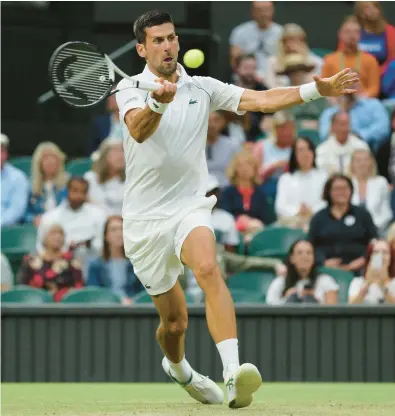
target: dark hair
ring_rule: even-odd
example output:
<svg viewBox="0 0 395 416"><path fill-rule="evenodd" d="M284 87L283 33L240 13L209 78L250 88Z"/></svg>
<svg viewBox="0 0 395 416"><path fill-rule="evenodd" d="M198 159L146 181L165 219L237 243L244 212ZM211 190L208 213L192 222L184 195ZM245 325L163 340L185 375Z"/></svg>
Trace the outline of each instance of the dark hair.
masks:
<svg viewBox="0 0 395 416"><path fill-rule="evenodd" d="M67 185L67 190L69 190L71 185L73 182L77 182L81 184L85 185L87 191L89 188L89 183L84 177L80 176L73 176L68 180Z"/></svg>
<svg viewBox="0 0 395 416"><path fill-rule="evenodd" d="M121 222L122 224L123 220L122 217L118 215L108 216L106 223L105 224L103 236L103 249L102 256L105 261L109 261L110 259L110 249L109 244L106 238L106 233L107 235L108 228L111 222L116 220Z"/></svg>
<svg viewBox="0 0 395 416"><path fill-rule="evenodd" d="M165 23L171 23L174 25L173 21L171 17L167 12L163 12L158 10L153 10L145 13L138 17L133 26L134 33L138 43L143 44L146 40L146 34L145 29L155 26L161 25Z"/></svg>
<svg viewBox="0 0 395 416"><path fill-rule="evenodd" d="M343 174L339 173L335 173L329 178L325 184L323 192L323 200L327 202L330 207L332 204L331 196L330 195L333 184L336 180L342 180L346 181L350 189L352 196L354 189L353 184L350 178L347 176Z"/></svg>
<svg viewBox="0 0 395 416"><path fill-rule="evenodd" d="M341 115L341 114L345 114L349 115L348 111L340 110L336 112L332 115L331 120L331 124L332 124L336 121L337 117Z"/></svg>
<svg viewBox="0 0 395 416"><path fill-rule="evenodd" d="M395 250L389 242L383 239L379 239L373 241L369 243L366 250L365 259L366 260L365 265L364 276L366 279L366 275L371 258L372 254L373 254L374 246L377 242L382 241L386 243L388 245L390 253L390 258L391 256L390 263L388 269L389 277L392 279L395 275Z"/></svg>
<svg viewBox="0 0 395 416"><path fill-rule="evenodd" d="M249 59L252 59L256 61L256 56L253 54L242 54L238 56L237 56L235 60L235 67L238 68L242 61Z"/></svg>
<svg viewBox="0 0 395 416"><path fill-rule="evenodd" d="M298 142L303 141L307 143L310 151L313 152L313 166L311 167L315 168L316 166L316 160L315 162L316 156L315 149L314 145L310 139L306 137L298 137L294 142L292 146L292 149L290 157L289 166L289 171L290 173L294 173L296 171L300 168L297 161L296 154L296 147Z"/></svg>
<svg viewBox="0 0 395 416"><path fill-rule="evenodd" d="M293 254L296 246L301 242L305 242L311 245L313 250L313 254L314 258L312 267L309 273L308 277L313 287L314 287L317 279L318 273L316 261L314 248L312 244L309 240L305 239L297 239L292 245L289 250L287 258L285 262L287 269L287 274L285 280L285 285L283 295L284 296L288 289L294 287L301 277L298 271L295 266L291 262L291 257Z"/></svg>

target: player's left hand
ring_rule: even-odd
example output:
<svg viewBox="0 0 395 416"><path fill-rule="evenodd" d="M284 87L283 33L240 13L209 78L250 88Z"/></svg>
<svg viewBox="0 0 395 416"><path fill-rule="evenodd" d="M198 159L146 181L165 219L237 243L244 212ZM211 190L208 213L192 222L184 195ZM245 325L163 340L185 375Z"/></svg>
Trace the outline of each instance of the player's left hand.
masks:
<svg viewBox="0 0 395 416"><path fill-rule="evenodd" d="M358 91L354 88L349 88L359 81L359 76L356 72L352 72L350 68L347 68L342 71L328 78L322 78L316 75L313 76L313 78L316 83L317 88L319 92L322 96L331 97L336 97L341 95L348 94L356 93Z"/></svg>

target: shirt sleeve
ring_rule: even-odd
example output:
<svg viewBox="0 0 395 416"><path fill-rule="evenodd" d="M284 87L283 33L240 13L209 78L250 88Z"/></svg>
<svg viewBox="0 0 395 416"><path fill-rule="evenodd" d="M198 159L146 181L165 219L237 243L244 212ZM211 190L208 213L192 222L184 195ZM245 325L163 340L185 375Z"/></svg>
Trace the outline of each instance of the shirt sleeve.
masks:
<svg viewBox="0 0 395 416"><path fill-rule="evenodd" d="M325 274L324 274L320 276L320 286L322 286L322 291L324 294L330 291L338 291L339 289L339 287L337 283L333 277L329 275Z"/></svg>
<svg viewBox="0 0 395 416"><path fill-rule="evenodd" d="M286 198L289 193L290 180L291 178L289 174L285 174L280 177L277 189L277 193L275 201L275 210L278 216L293 217L297 215L300 208L300 204L292 203Z"/></svg>
<svg viewBox="0 0 395 416"><path fill-rule="evenodd" d="M241 29L240 31L241 27L240 26L236 26L232 31L229 38L229 45L232 46L237 46L243 49L243 37Z"/></svg>
<svg viewBox="0 0 395 416"><path fill-rule="evenodd" d="M280 305L285 303L285 300L282 295L284 288L285 281L283 277L278 276L273 280L268 289L267 295L266 298L266 304L271 305Z"/></svg>
<svg viewBox="0 0 395 416"><path fill-rule="evenodd" d="M363 285L364 279L360 277L355 277L351 282L348 291L348 301L350 301L350 299L356 296L360 291Z"/></svg>
<svg viewBox="0 0 395 416"><path fill-rule="evenodd" d="M228 111L233 112L239 115L243 115L247 112L243 111L238 111L238 108L242 94L244 93L245 89L231 84L224 83L216 79L209 77L194 77L194 79L198 80L202 86L202 88L208 92L210 96L210 111L224 110Z"/></svg>
<svg viewBox="0 0 395 416"><path fill-rule="evenodd" d="M140 90L136 88L126 88L130 85L128 80L124 79L118 84L117 88L122 90L116 93L116 100L118 107L119 111L120 119L123 120L127 112L132 109L139 108L144 108L146 104L146 100L148 96L148 92Z"/></svg>

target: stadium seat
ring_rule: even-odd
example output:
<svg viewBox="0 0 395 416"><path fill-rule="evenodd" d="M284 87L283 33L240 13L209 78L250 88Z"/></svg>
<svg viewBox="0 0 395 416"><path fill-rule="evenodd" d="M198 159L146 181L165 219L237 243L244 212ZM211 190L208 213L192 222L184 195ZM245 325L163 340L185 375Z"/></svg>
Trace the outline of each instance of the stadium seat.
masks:
<svg viewBox="0 0 395 416"><path fill-rule="evenodd" d="M101 304L121 304L121 300L120 296L119 296L108 289L96 287L86 287L86 288L71 290L62 298L61 303L78 303Z"/></svg>
<svg viewBox="0 0 395 416"><path fill-rule="evenodd" d="M255 235L248 247L248 254L252 256L271 257L283 260L286 258L290 247L297 239L306 238L306 234L300 229L295 229L279 227L270 227Z"/></svg>
<svg viewBox="0 0 395 416"><path fill-rule="evenodd" d="M230 292L234 303L263 303L265 300L265 294L263 294L246 290L238 289L231 289Z"/></svg>
<svg viewBox="0 0 395 416"><path fill-rule="evenodd" d="M92 168L92 162L90 158L86 158L84 159L78 159L70 161L66 166L66 171L70 173L73 176L82 176Z"/></svg>
<svg viewBox="0 0 395 416"><path fill-rule="evenodd" d="M236 291L248 292L250 294L250 298L259 301L264 301L268 288L275 277L274 272L270 271L249 271L245 272L239 272L232 275L226 281L227 285L231 292ZM237 294L238 298L242 295L238 295Z"/></svg>
<svg viewBox="0 0 395 416"><path fill-rule="evenodd" d="M324 273L329 275L333 277L337 282L339 286L338 299L338 303L343 303L343 304L348 302L348 291L351 281L354 277L353 273L337 269L330 268L326 267L321 267L319 270L320 273Z"/></svg>
<svg viewBox="0 0 395 416"><path fill-rule="evenodd" d="M266 225L269 225L275 223L277 219L277 216L275 210L275 197L273 196L267 196L266 200L267 206L266 206L268 210L267 215Z"/></svg>
<svg viewBox="0 0 395 416"><path fill-rule="evenodd" d="M28 157L19 157L11 159L9 161L13 166L21 170L29 177L31 176L31 171L32 159L29 155Z"/></svg>
<svg viewBox="0 0 395 416"><path fill-rule="evenodd" d="M314 146L316 147L321 143L318 131L310 129L299 129L298 132L298 137L305 137L311 140Z"/></svg>
<svg viewBox="0 0 395 416"><path fill-rule="evenodd" d="M325 48L312 48L312 52L316 54L317 55L322 58L329 54L333 52L333 50Z"/></svg>
<svg viewBox="0 0 395 416"><path fill-rule="evenodd" d="M23 257L27 254L35 251L37 231L36 227L30 224L9 227L2 228L1 233L1 246L2 252L8 259L15 275L20 266Z"/></svg>
<svg viewBox="0 0 395 416"><path fill-rule="evenodd" d="M12 290L1 293L1 303L17 303L34 304L53 303L53 299L49 292L40 289L22 285L21 286L17 286Z"/></svg>
<svg viewBox="0 0 395 416"><path fill-rule="evenodd" d="M143 291L135 296L132 300L132 304L142 304L153 303L152 300L151 296L145 291ZM189 293L184 292L187 304L191 304L196 303L192 295L188 294Z"/></svg>

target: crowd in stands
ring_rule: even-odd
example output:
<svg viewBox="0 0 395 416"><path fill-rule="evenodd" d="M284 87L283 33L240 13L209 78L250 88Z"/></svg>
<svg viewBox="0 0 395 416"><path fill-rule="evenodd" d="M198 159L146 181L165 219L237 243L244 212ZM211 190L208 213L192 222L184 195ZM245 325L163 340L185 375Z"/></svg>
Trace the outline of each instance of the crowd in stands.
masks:
<svg viewBox="0 0 395 416"><path fill-rule="evenodd" d="M211 112L208 123L206 152L209 174L207 194L218 197L212 218L224 272L227 278L232 264L272 266L276 276L271 282L265 295L267 304L309 303L334 304L339 302L339 283L336 279L336 271L351 275L346 301L352 304L395 303L395 118L395 28L386 21L379 2L356 2L354 15L348 17L338 26L338 50L320 55L310 48L305 30L294 22L281 26L275 22L275 11L273 2L252 2L252 20L235 27L230 36L230 65L233 71L232 82L242 87L263 90L275 87L299 85L311 81L313 73L327 78L348 66L360 74L360 82L356 93L334 99L321 99L273 114L250 113L240 116L221 111ZM1 255L1 290L8 290L16 283L47 290L59 302L69 290L88 286L108 288L118 295L124 304L132 304L134 297L144 290L124 252L121 215L125 178L125 169L121 125L115 99L109 97L106 114L95 118L89 149L92 166L79 176L67 171L66 156L55 143L42 142L33 153L29 176L17 168L8 159L9 137L1 134L1 226L3 230L18 224L30 224L38 230L35 250L25 256L15 279L6 257ZM269 256L248 256L248 248L258 234L276 227L298 230L305 235L289 245L286 259L273 259ZM184 283L189 291L200 291L187 269Z"/></svg>

